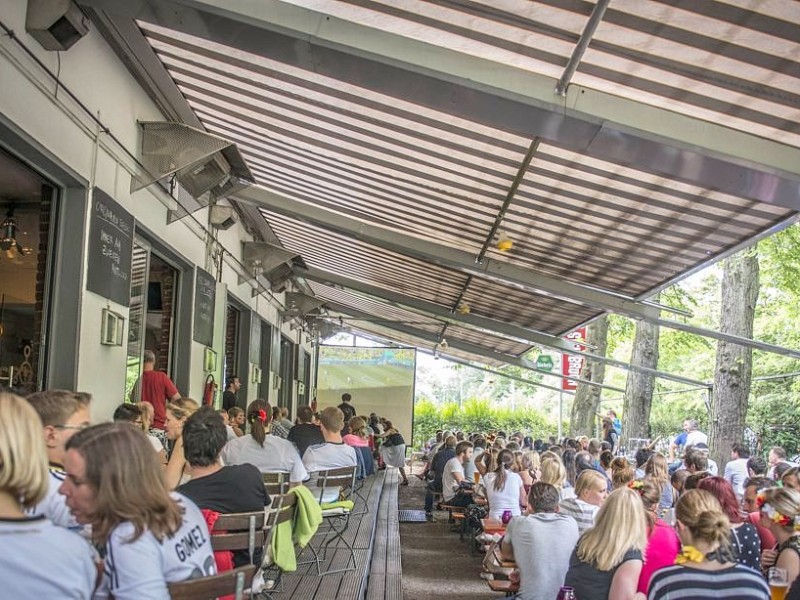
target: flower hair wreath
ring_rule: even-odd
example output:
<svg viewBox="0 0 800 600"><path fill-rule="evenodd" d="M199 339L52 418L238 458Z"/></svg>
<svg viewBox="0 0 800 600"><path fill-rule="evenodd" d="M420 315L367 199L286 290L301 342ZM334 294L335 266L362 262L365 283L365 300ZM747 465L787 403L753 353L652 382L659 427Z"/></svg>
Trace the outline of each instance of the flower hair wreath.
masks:
<svg viewBox="0 0 800 600"><path fill-rule="evenodd" d="M640 495L642 494L644 489L644 483L640 480L635 480L628 483L627 487L635 491Z"/></svg>
<svg viewBox="0 0 800 600"><path fill-rule="evenodd" d="M768 516L769 519L776 524L785 527L792 526L795 531L800 531L800 514L793 517L779 513L771 503L767 502L765 494L763 492L759 492L756 499L756 504L759 510Z"/></svg>

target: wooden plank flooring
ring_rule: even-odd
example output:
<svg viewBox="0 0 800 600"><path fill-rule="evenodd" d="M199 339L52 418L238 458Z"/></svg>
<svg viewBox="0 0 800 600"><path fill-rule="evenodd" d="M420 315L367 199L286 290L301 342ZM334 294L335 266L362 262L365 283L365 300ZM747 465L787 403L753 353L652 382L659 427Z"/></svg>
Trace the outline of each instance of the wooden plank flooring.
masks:
<svg viewBox="0 0 800 600"><path fill-rule="evenodd" d="M375 558L374 539L376 544L382 539L383 543L380 563L382 569L386 570L386 533L376 536L380 523L389 523L382 511L388 507L387 497L393 498L393 517L397 521L397 470L381 471L365 480L361 496L365 497L368 511L360 515L351 515L348 529L342 536L352 544L355 552L356 570L326 575L319 577L313 564L299 566L296 572L283 574L283 590L271 592L275 600L361 600L367 596L368 571ZM322 570L345 567L349 559L349 552L339 542L339 546L331 544ZM399 530L395 527L393 543L399 563ZM314 557L307 547L298 557L298 561L310 560ZM364 510L364 501L356 497L355 513ZM402 598L402 588L400 596L385 596L383 590L374 598ZM384 525L383 532L388 531Z"/></svg>

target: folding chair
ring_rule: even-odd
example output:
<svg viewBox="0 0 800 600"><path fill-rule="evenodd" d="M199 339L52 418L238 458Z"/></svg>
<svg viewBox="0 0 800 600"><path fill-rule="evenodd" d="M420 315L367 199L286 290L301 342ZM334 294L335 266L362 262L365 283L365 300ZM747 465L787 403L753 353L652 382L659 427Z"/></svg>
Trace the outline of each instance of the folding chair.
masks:
<svg viewBox="0 0 800 600"><path fill-rule="evenodd" d="M267 513L263 510L254 512L221 514L214 524L211 537L212 548L215 552L228 551L247 550L249 554L250 564L255 564L255 553L257 549L265 550L266 542L266 535L265 526L267 519Z"/></svg>
<svg viewBox="0 0 800 600"><path fill-rule="evenodd" d="M272 498L272 502L269 508L276 510L280 509L281 505L276 500L284 497L288 493L289 485L289 473L285 472L263 472L262 475L266 493Z"/></svg>
<svg viewBox="0 0 800 600"><path fill-rule="evenodd" d="M312 541L308 546L314 556L313 562L316 566L318 576L348 571L356 569L355 553L352 545L343 536L347 529L352 511L344 507L322 509L323 520L328 523L329 528L321 531L322 536L316 547ZM339 495L344 491L345 497L354 491L357 470L357 466L353 466L319 471L317 476L315 496L322 505L324 500L334 489ZM337 540L341 542L350 554L344 568L327 569L323 571L321 567L326 558L328 548ZM352 563L352 567L347 566Z"/></svg>
<svg viewBox="0 0 800 600"><path fill-rule="evenodd" d="M213 600L221 596L234 595L235 600L243 600L245 596L245 591L250 585L256 569L252 564L216 575L169 584L168 588L171 600Z"/></svg>

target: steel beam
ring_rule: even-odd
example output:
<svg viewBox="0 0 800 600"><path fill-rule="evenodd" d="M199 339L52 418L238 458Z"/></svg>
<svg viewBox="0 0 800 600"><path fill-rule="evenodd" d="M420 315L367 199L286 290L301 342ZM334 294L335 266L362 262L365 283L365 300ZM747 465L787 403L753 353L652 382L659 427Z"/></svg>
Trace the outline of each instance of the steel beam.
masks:
<svg viewBox="0 0 800 600"><path fill-rule="evenodd" d="M448 341L448 347L473 355L516 366L548 376L559 377L582 384L623 393L624 389L597 383L586 379L557 374L537 368L532 361L492 350L472 343L460 340L453 340L452 342ZM382 325L384 329L392 330L409 335L429 343L435 346L439 344L439 335L408 326L393 325ZM331 310L355 317L363 317L370 320L373 315L345 305L332 302L325 302ZM440 354L446 353L446 349L439 349Z"/></svg>
<svg viewBox="0 0 800 600"><path fill-rule="evenodd" d="M708 383L632 364L584 351L576 350L573 344L559 337L528 328L470 313L464 315L454 314L445 306L406 295L315 268L311 268L303 273L304 278L321 283L337 286L422 315L426 315L441 321L497 335L508 337L541 347L567 354L582 356L591 361L598 362L611 366L689 385L707 387Z"/></svg>

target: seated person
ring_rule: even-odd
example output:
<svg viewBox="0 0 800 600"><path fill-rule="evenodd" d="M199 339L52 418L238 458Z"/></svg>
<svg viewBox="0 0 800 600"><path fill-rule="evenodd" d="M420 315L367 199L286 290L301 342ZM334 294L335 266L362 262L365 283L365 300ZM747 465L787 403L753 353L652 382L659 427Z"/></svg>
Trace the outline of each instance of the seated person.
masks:
<svg viewBox="0 0 800 600"><path fill-rule="evenodd" d="M310 446L303 455L303 463L308 473L315 473L320 471L345 467L357 466L357 458L355 449L345 444L342 440L341 432L344 426L344 414L338 407L327 407L320 414L320 426L325 443ZM325 490L321 502L334 502L338 497L338 490Z"/></svg>
<svg viewBox="0 0 800 600"><path fill-rule="evenodd" d="M442 478L442 488L443 502L452 506L460 506L465 507L474 502L471 487L464 487L473 482L469 482L465 479L464 472L464 464L471 458L473 449L472 443L467 441L461 441L456 445L455 450L456 455L447 462L444 468Z"/></svg>
<svg viewBox="0 0 800 600"><path fill-rule="evenodd" d="M281 408L276 406L272 408L272 418L270 430L270 434L284 439L288 439L289 430L283 424L281 419L282 415Z"/></svg>
<svg viewBox="0 0 800 600"><path fill-rule="evenodd" d="M551 600L557 596L569 566L570 557L579 537L578 528L574 520L570 517L559 513L559 491L554 485L541 482L534 482L527 499L528 515L515 517L508 523L501 547L502 558L516 561L520 575L520 590L517 596L518 600Z"/></svg>
<svg viewBox="0 0 800 600"><path fill-rule="evenodd" d="M203 407L187 418L183 428L184 452L189 468L191 479L176 490L194 502L199 508L223 514L260 511L270 504L270 498L266 493L261 472L254 465L248 464L221 466L220 454L227 440L225 425L219 414L210 407ZM236 551L233 558L235 568L250 563L248 551ZM257 549L253 564L261 565L261 549Z"/></svg>
<svg viewBox="0 0 800 600"><path fill-rule="evenodd" d="M527 502L522 479L518 473L513 472L512 468L514 464L514 454L506 448L498 453L498 465L496 470L483 476L484 489L489 505L489 518L500 519L505 511L510 511L512 516L519 516L521 512L520 506Z"/></svg>
<svg viewBox="0 0 800 600"><path fill-rule="evenodd" d="M256 466L262 473L269 472L279 472L288 473L291 488L298 485L308 478L308 474L296 449L292 443L276 436L267 435L267 427L272 413L267 402L257 398L247 408L247 420L251 426L251 433L235 439L228 442L223 449L221 457L224 464L229 465L238 465L248 463Z"/></svg>
<svg viewBox="0 0 800 600"><path fill-rule="evenodd" d="M64 497L57 492L65 477L64 467L65 444L74 434L90 425L90 395L62 390L47 390L29 395L27 399L38 415L43 426L42 430L47 452L49 466L47 492L37 505L29 510L29 514L45 516L58 526L65 527L88 534L88 528L84 528L72 515L66 505Z"/></svg>
<svg viewBox="0 0 800 600"><path fill-rule="evenodd" d="M93 542L104 554L104 576L94 599L112 597L116 600L140 600L144 598L168 598L168 584L216 574L215 562L205 519L194 503L180 494L169 492L163 473L153 455L152 448L142 432L122 423L104 423L83 430L73 436L67 444L64 462L66 477L60 489L71 512L80 523L92 525Z"/></svg>
<svg viewBox="0 0 800 600"><path fill-rule="evenodd" d="M608 494L605 477L596 471L592 470L583 470L577 479L575 490L576 497L562 500L559 505L560 512L575 519L581 534L594 526L596 516L599 509Z"/></svg>
<svg viewBox="0 0 800 600"><path fill-rule="evenodd" d="M289 431L287 439L294 444L301 458L309 446L324 443L324 439L320 427L312 422L314 418L314 413L309 406L301 406L297 412L297 416L298 424L294 425Z"/></svg>
<svg viewBox="0 0 800 600"><path fill-rule="evenodd" d="M161 441L155 436L148 433L143 426L143 417L141 408L137 404L123 403L116 408L113 417L113 422L125 422L129 423L138 429L142 429L146 434L151 445L158 456L159 464L166 466L167 462L166 451Z"/></svg>
<svg viewBox="0 0 800 600"><path fill-rule="evenodd" d="M0 393L0 538L2 542L2 556L0 560L0 572L3 598L91 598L97 575L90 544L75 533L53 523L43 515L28 516L22 511L32 507L43 500L50 489L54 487L47 467L48 455L42 435L40 420L32 407L20 397L6 393Z"/></svg>
<svg viewBox="0 0 800 600"><path fill-rule="evenodd" d="M425 509L426 515L430 521L432 518L433 505L436 493L442 493L442 478L445 466L449 460L455 457L456 438L453 435L446 437L442 447L433 457L430 462L428 471L433 473L433 479L428 483L426 488Z"/></svg>

